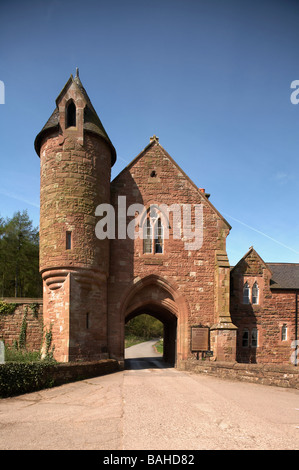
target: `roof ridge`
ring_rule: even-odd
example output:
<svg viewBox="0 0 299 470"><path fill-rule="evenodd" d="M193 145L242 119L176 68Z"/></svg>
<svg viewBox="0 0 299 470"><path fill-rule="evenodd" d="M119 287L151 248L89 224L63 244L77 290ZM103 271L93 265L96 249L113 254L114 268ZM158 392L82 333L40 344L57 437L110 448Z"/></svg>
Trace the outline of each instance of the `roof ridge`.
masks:
<svg viewBox="0 0 299 470"><path fill-rule="evenodd" d="M266 262L266 264L277 265L286 265L299 266L299 262L291 263L293 262Z"/></svg>

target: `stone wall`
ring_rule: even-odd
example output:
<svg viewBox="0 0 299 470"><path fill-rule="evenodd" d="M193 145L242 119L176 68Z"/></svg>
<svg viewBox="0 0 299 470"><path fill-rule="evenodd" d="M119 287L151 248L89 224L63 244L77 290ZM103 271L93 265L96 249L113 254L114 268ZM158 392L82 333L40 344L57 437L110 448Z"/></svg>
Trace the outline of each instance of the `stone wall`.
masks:
<svg viewBox="0 0 299 470"><path fill-rule="evenodd" d="M119 371L120 369L118 362L115 360L109 359L105 359L107 360L102 360L90 362L74 363L65 363L57 364L49 366L48 375L50 375L54 385L57 386L68 383L89 378L97 377Z"/></svg>
<svg viewBox="0 0 299 470"><path fill-rule="evenodd" d="M0 313L0 339L3 340L6 345L11 346L17 343L19 344L21 332L26 326L26 342L25 344L27 349L33 351L38 351L41 349L43 333L43 306L42 299L18 298L5 298L0 300L8 304L16 304L16 307L13 313Z"/></svg>
<svg viewBox="0 0 299 470"><path fill-rule="evenodd" d="M292 388L299 389L299 368L291 365L263 364L246 364L234 363L214 362L207 360L189 360L180 363L180 370L196 373L209 375L224 379L232 380L236 380L249 383L277 386L287 388Z"/></svg>

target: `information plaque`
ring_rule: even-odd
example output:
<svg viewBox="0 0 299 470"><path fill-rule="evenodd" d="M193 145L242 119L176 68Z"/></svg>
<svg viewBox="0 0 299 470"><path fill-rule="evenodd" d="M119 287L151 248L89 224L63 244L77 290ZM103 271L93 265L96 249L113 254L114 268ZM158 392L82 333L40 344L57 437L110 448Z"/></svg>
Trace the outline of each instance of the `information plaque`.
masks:
<svg viewBox="0 0 299 470"><path fill-rule="evenodd" d="M209 328L207 327L192 327L191 330L191 351L208 351L209 349Z"/></svg>

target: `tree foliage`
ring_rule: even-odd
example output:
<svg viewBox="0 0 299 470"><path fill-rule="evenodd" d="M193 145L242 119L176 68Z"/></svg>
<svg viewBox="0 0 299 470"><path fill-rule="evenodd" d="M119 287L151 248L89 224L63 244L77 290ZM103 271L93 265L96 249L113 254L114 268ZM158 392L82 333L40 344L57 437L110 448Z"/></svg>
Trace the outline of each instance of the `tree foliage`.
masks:
<svg viewBox="0 0 299 470"><path fill-rule="evenodd" d="M133 335L139 337L145 338L146 339L155 338L163 336L163 325L160 321L153 317L147 314L142 314L137 316L129 321L126 325L125 330L125 335Z"/></svg>
<svg viewBox="0 0 299 470"><path fill-rule="evenodd" d="M0 217L0 297L42 297L42 286L41 277L39 273L39 239L38 228L34 228L32 222L29 217L27 211L19 211L11 218L4 219Z"/></svg>

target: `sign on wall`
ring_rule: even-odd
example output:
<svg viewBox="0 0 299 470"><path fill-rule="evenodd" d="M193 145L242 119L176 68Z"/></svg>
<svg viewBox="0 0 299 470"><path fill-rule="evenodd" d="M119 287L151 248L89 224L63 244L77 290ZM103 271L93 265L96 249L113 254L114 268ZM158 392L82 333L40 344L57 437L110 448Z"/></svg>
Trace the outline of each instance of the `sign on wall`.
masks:
<svg viewBox="0 0 299 470"><path fill-rule="evenodd" d="M191 351L198 352L202 351L202 352L210 350L209 349L209 328L207 327L191 327Z"/></svg>

